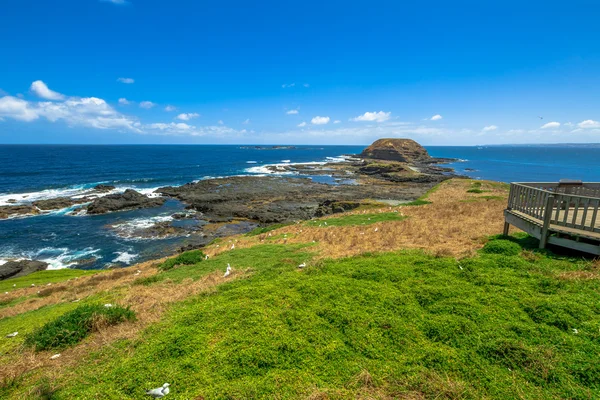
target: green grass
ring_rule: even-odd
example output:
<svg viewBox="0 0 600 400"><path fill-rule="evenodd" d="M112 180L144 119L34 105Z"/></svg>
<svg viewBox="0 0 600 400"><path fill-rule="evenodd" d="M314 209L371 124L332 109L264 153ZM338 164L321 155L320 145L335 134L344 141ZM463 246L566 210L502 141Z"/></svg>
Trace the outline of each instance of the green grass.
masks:
<svg viewBox="0 0 600 400"><path fill-rule="evenodd" d="M387 213L357 214L346 215L334 218L330 218L319 220L312 220L305 223L306 225L313 226L319 226L323 227L332 226L367 225L379 222L390 221L399 221L407 218L396 212L389 212Z"/></svg>
<svg viewBox="0 0 600 400"><path fill-rule="evenodd" d="M45 285L49 283L56 283L77 277L98 273L100 271L90 271L74 269L68 269L38 271L26 276L0 281L0 293L26 287L30 287L32 283L38 286ZM17 285L14 288L13 285Z"/></svg>
<svg viewBox="0 0 600 400"><path fill-rule="evenodd" d="M433 203L431 202L426 200L420 199L418 199L413 201L401 204L403 206L419 206Z"/></svg>
<svg viewBox="0 0 600 400"><path fill-rule="evenodd" d="M170 382L172 399L215 398L272 398L303 399L318 393L337 398L375 397L378 392L391 398L504 399L517 398L550 399L600 398L600 366L596 360L600 350L600 285L597 280L559 280L558 275L566 271L593 270L590 261L553 255L545 251L526 258L514 251L532 247L535 241L525 236L490 240L499 250L464 259L440 258L416 251L367 255L339 260L311 261L310 246L264 245L231 251L194 265L187 265L161 273L171 279L197 278L231 264L235 270L251 269L249 277L224 283L214 290L174 305L159 324L150 327L138 337L102 349L55 383L54 399L91 398L124 399L144 398L142 389ZM2 398L28 393L26 386L0 390ZM296 264L306 261L309 267L300 271Z"/></svg>
<svg viewBox="0 0 600 400"><path fill-rule="evenodd" d="M487 192L483 190L478 188L472 188L467 190L467 193L471 193L480 194L485 192Z"/></svg>
<svg viewBox="0 0 600 400"><path fill-rule="evenodd" d="M191 265L199 263L204 260L205 254L200 250L192 250L179 254L178 256L168 259L159 265L158 268L162 270L169 270L173 268L178 265Z"/></svg>
<svg viewBox="0 0 600 400"><path fill-rule="evenodd" d="M115 325L125 321L135 320L135 315L132 310L116 305L108 307L99 304L89 305L82 305L60 316L37 329L27 335L24 342L25 346L31 347L38 351L65 348L78 343L94 331L97 324L105 326Z"/></svg>

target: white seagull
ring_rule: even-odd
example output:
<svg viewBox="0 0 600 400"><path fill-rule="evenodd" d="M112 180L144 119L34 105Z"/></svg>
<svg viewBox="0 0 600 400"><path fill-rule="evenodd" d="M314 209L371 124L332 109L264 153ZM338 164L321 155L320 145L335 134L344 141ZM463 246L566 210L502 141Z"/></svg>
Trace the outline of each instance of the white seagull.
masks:
<svg viewBox="0 0 600 400"><path fill-rule="evenodd" d="M57 354L56 354L50 357L51 360L53 360L58 358L62 355L59 353Z"/></svg>
<svg viewBox="0 0 600 400"><path fill-rule="evenodd" d="M233 244L232 243L231 250L235 249L235 244Z"/></svg>
<svg viewBox="0 0 600 400"><path fill-rule="evenodd" d="M205 260L208 260L209 256L207 255L205 255Z"/></svg>
<svg viewBox="0 0 600 400"><path fill-rule="evenodd" d="M228 262L226 271L223 277L226 277L230 275L231 274L231 270L232 270L230 265Z"/></svg>
<svg viewBox="0 0 600 400"><path fill-rule="evenodd" d="M152 397L153 398L162 398L167 395L170 391L169 388L170 384L169 383L165 383L162 387L146 391L146 394Z"/></svg>
<svg viewBox="0 0 600 400"><path fill-rule="evenodd" d="M113 305L109 303L108 303L103 306L107 308L113 307Z"/></svg>
<svg viewBox="0 0 600 400"><path fill-rule="evenodd" d="M305 268L306 267L306 263L305 262L299 265L298 264L298 268Z"/></svg>
<svg viewBox="0 0 600 400"><path fill-rule="evenodd" d="M8 338L12 338L17 336L18 334L18 332L15 332L11 333L5 336Z"/></svg>

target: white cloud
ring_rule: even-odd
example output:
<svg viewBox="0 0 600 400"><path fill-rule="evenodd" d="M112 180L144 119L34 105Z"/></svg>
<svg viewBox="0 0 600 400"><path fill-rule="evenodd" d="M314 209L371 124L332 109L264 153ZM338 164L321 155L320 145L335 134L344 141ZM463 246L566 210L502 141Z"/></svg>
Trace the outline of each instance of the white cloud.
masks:
<svg viewBox="0 0 600 400"><path fill-rule="evenodd" d="M295 109L291 110L290 110L286 112L286 114L291 115L295 115L299 113L299 110Z"/></svg>
<svg viewBox="0 0 600 400"><path fill-rule="evenodd" d="M549 122L540 127L542 128L540 129L549 129L558 128L562 125L558 122Z"/></svg>
<svg viewBox="0 0 600 400"><path fill-rule="evenodd" d="M153 108L156 104L150 101L143 101L138 105L142 108L147 109Z"/></svg>
<svg viewBox="0 0 600 400"><path fill-rule="evenodd" d="M311 121L311 123L317 125L321 125L328 124L330 120L330 117L326 117L316 116Z"/></svg>
<svg viewBox="0 0 600 400"><path fill-rule="evenodd" d="M364 114L357 117L351 119L351 121L362 122L384 122L390 119L391 113L392 112L386 112L381 111L377 112L365 112Z"/></svg>
<svg viewBox="0 0 600 400"><path fill-rule="evenodd" d="M33 109L27 101L15 97L9 96L4 97L0 98L0 117L7 117L22 121L31 121L35 120L39 118L39 116L35 109Z"/></svg>
<svg viewBox="0 0 600 400"><path fill-rule="evenodd" d="M172 112L177 110L177 108L176 107L171 105L167 105L164 110L168 112Z"/></svg>
<svg viewBox="0 0 600 400"><path fill-rule="evenodd" d="M132 84L136 81L134 79L130 78L119 77L117 80L119 82L126 84Z"/></svg>
<svg viewBox="0 0 600 400"><path fill-rule="evenodd" d="M494 131L498 129L498 126L494 125L489 125L491 126L485 126L483 129L484 132Z"/></svg>
<svg viewBox="0 0 600 400"><path fill-rule="evenodd" d="M282 88L290 88L295 86L295 83L290 83L292 84L284 84L283 83Z"/></svg>
<svg viewBox="0 0 600 400"><path fill-rule="evenodd" d="M300 127L305 127L307 125L306 122L302 122L296 126Z"/></svg>
<svg viewBox="0 0 600 400"><path fill-rule="evenodd" d="M341 121L340 120L336 120L332 123L337 124L341 123Z"/></svg>
<svg viewBox="0 0 600 400"><path fill-rule="evenodd" d="M176 118L181 120L188 121L194 118L196 118L200 116L198 113L182 113L178 115L177 116Z"/></svg>
<svg viewBox="0 0 600 400"><path fill-rule="evenodd" d="M433 116L429 119L432 121L437 121L442 119L443 117L441 115L437 114Z"/></svg>
<svg viewBox="0 0 600 400"><path fill-rule="evenodd" d="M131 102L125 98L119 98L118 101L119 104L123 105L127 105L131 104Z"/></svg>
<svg viewBox="0 0 600 400"><path fill-rule="evenodd" d="M599 121L591 120L586 120L579 123L578 122L578 127L583 129L596 128L600 128L600 123Z"/></svg>
<svg viewBox="0 0 600 400"><path fill-rule="evenodd" d="M42 80L37 80L32 83L30 89L34 94L41 98L49 100L64 100L65 96L57 92L50 90L46 84Z"/></svg>
<svg viewBox="0 0 600 400"><path fill-rule="evenodd" d="M250 124L251 120L249 119L245 119L247 120L243 121L243 124Z"/></svg>
<svg viewBox="0 0 600 400"><path fill-rule="evenodd" d="M215 137L230 136L240 136L246 132L246 130L240 130L240 131L224 126L210 126L198 127L184 123L156 123L148 124L143 126L143 133L150 134L181 136L211 136Z"/></svg>

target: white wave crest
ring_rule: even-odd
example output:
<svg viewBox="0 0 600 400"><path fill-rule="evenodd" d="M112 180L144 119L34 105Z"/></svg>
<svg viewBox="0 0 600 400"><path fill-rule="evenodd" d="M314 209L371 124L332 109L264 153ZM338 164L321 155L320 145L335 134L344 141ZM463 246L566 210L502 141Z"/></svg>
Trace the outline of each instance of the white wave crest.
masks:
<svg viewBox="0 0 600 400"><path fill-rule="evenodd" d="M136 258L139 256L137 254L129 253L125 251L126 252L117 252L113 253L118 255L116 258L111 261L114 263L122 263L128 265Z"/></svg>
<svg viewBox="0 0 600 400"><path fill-rule="evenodd" d="M139 232L152 227L159 223L172 221L173 217L169 215L161 215L161 216L141 218L137 218L118 224L112 225L112 228L116 231L119 236L126 238L139 238Z"/></svg>

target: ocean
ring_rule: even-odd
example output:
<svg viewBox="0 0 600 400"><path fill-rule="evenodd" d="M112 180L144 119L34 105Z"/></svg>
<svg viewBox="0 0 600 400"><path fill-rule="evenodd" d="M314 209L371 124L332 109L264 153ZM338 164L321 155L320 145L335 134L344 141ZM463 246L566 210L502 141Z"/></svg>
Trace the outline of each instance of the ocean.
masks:
<svg viewBox="0 0 600 400"><path fill-rule="evenodd" d="M83 195L97 184L115 185L119 190L131 188L148 195L160 186L179 185L197 180L237 175L258 175L270 173L264 165L294 163L338 161L342 155L359 153L365 146L298 146L269 149L254 146L170 145L87 146L71 145L0 145L0 205L7 205L10 198L22 202L64 196ZM187 242L187 237L174 237L163 239L145 239L126 234L138 228L169 220L173 213L184 209L184 204L171 199L159 208L129 211L93 216L68 216L69 208L37 216L0 220L0 265L8 259L27 258L46 261L55 269L68 267L89 268L101 268L111 264L124 266L172 253ZM432 156L461 159L451 165L457 173L479 179L487 179L506 182L517 181L556 181L563 178L600 181L600 145L575 145L553 146L536 146L426 147ZM324 183L331 183L326 177L311 177Z"/></svg>

